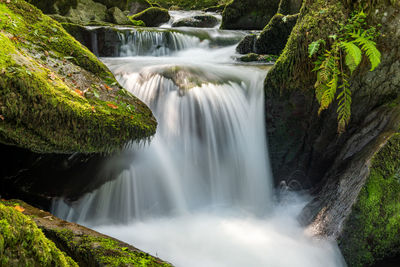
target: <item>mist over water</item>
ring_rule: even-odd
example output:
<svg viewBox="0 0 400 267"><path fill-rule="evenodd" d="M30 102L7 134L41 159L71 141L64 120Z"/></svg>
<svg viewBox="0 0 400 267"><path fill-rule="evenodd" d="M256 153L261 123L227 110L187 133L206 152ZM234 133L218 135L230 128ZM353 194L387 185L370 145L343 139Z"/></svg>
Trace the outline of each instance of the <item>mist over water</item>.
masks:
<svg viewBox="0 0 400 267"><path fill-rule="evenodd" d="M203 41L187 38L186 34L176 35L177 42L186 43L178 49L165 50L161 53L153 53L160 44L159 38L149 31L145 41L147 50L141 50L140 54L123 54L118 58L102 58L123 86L151 107L159 123L156 135L148 146L132 148L128 153L132 159L129 169L122 170L119 177L73 203L69 203L61 199L54 202L52 211L59 217L92 227L99 231L130 243L143 250L179 266L297 266L312 267L345 265L336 244L327 240L318 240L310 236L299 226L296 217L307 200L289 194L277 201L274 195L266 141L263 84L266 71L258 67L237 65L232 58L235 53L235 46L212 45L210 41ZM209 29L210 35L215 34L219 38L232 38L232 32L218 32L214 29ZM126 51L137 49L135 39L121 44L127 46Z"/></svg>

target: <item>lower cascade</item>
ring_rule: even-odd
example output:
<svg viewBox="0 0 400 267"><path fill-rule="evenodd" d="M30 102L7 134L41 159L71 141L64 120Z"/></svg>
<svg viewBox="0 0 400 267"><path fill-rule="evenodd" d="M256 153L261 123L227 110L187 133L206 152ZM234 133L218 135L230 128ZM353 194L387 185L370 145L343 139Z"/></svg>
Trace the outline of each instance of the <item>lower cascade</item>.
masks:
<svg viewBox="0 0 400 267"><path fill-rule="evenodd" d="M151 107L159 123L156 135L148 145L133 144L123 153L124 159L120 157L114 160L131 160L130 167L121 171L118 178L103 185L98 189L73 202L62 199L54 201L52 211L59 217L85 225L129 243L178 266L316 266L346 266L337 246L333 241L317 239L299 225L296 218L308 199L283 190L277 198L272 185L265 131L263 82L267 71L264 67L234 64L235 46L216 46L206 42L201 46L187 42L180 50L173 53L127 53L120 55L133 57L102 58L123 86ZM131 51L127 45L134 45L135 39L123 43L125 51ZM159 33L148 32L150 42ZM178 44L184 34L175 35Z"/></svg>

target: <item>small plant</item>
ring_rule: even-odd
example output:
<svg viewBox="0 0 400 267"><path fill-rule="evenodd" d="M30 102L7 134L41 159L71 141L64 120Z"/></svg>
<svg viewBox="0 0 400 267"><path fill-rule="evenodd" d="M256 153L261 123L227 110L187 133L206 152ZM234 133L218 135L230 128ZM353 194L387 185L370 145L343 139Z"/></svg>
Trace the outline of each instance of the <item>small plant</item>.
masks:
<svg viewBox="0 0 400 267"><path fill-rule="evenodd" d="M338 107L337 111L338 115L338 134L344 133L346 127L350 121L351 113L351 103L352 101L349 80L362 61L363 54L367 57L371 65L371 72L381 63L381 54L377 48L374 40L378 35L377 31L375 27L368 27L365 14L362 10L353 14L345 25L341 25L338 35L330 35L329 37L331 44L330 49L324 49L322 54L318 55L313 71L317 72L317 80L314 86L316 97L320 105L318 114L329 107L335 99L338 100ZM309 44L309 58L313 57L313 55L317 55L321 47L327 46L327 41L320 39Z"/></svg>

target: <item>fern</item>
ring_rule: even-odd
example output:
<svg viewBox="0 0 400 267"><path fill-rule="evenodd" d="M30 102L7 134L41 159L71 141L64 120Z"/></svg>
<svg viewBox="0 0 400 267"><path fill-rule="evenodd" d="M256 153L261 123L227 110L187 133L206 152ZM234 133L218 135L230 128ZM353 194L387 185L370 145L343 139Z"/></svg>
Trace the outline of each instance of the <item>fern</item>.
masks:
<svg viewBox="0 0 400 267"><path fill-rule="evenodd" d="M341 31L337 34L330 35L329 38L334 40L330 50L326 49L323 55L318 56L318 58L314 63L316 67L312 70L317 72L317 80L314 86L316 98L320 106L318 112L319 115L331 105L335 100L336 94L339 88L340 91L336 98L338 102L337 114L338 132L340 134L344 132L351 119L351 103L352 103L349 79L353 73L361 63L363 54L364 53L370 62L372 71L381 63L381 54L376 47L376 43L372 40L377 36L376 28L372 27L365 29L366 25L366 15L362 10L352 15L347 24L342 26ZM310 57L319 52L320 44L326 45L325 41L321 39L310 44L308 48ZM343 66L344 64L350 72L350 76L345 73ZM342 54L345 55L343 64Z"/></svg>
<svg viewBox="0 0 400 267"><path fill-rule="evenodd" d="M338 133L341 133L340 134L344 132L346 127L350 121L351 113L351 101L352 103L350 87L347 78L345 74L343 74L342 79L342 85L339 87L343 90L338 94L337 99L339 101L338 106L337 112L338 114Z"/></svg>
<svg viewBox="0 0 400 267"><path fill-rule="evenodd" d="M351 36L355 39L354 42L360 45L362 50L364 51L369 60L371 64L371 68L370 71L372 71L380 64L381 60L381 54L377 48L376 47L376 43L373 41L357 33L353 33Z"/></svg>
<svg viewBox="0 0 400 267"><path fill-rule="evenodd" d="M345 61L346 66L348 67L352 75L353 72L358 66L361 62L362 58L362 51L355 44L351 42L346 42L344 41L340 43L340 47L341 47L345 50L346 54Z"/></svg>

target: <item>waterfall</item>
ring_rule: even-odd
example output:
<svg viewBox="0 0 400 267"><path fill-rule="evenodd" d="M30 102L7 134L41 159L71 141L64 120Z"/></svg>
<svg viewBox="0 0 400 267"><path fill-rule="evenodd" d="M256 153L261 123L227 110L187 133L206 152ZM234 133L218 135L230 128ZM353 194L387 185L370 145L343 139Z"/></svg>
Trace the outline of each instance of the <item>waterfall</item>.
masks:
<svg viewBox="0 0 400 267"><path fill-rule="evenodd" d="M104 63L108 66L122 85L151 107L159 123L156 135L148 146L137 147L133 144L131 150L126 152L132 160L129 168L122 170L117 179L106 183L96 190L71 203L63 199L54 200L52 211L56 216L83 224L130 243L173 263L177 266L277 266L331 267L345 265L336 245L332 241L314 239L299 226L296 217L307 200L286 192L282 193L287 203L278 203L274 199L265 132L264 89L265 68L235 64L231 57L235 54L235 46L212 46L189 34L172 34L175 40L157 31L148 31L126 36L119 36L126 47L119 58L103 58ZM220 33L211 28L208 34L224 40L231 40L232 32Z"/></svg>

